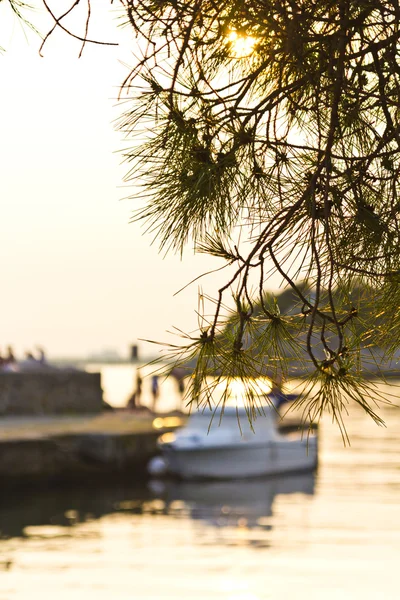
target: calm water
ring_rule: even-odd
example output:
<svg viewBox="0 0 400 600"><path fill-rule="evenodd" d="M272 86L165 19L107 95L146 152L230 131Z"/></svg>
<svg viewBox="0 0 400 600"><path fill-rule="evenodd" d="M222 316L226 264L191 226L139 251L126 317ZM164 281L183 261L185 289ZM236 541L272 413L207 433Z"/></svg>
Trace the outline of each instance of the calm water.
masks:
<svg viewBox="0 0 400 600"><path fill-rule="evenodd" d="M295 598L299 600L364 599L400 599L398 568L400 557L400 410L386 407L382 412L388 428L380 428L356 409L347 420L352 447L344 449L339 431L326 418L321 425L320 466L317 474L273 479L205 484L152 481L144 486L135 486L134 481L102 488L82 487L76 490L54 490L35 494L0 497L0 600L56 599L97 600L258 600Z"/></svg>

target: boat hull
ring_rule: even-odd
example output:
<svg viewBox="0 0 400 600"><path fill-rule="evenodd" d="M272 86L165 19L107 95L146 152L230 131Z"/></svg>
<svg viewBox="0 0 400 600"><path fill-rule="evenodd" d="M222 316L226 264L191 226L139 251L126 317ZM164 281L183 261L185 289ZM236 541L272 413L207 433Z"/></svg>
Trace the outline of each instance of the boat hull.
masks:
<svg viewBox="0 0 400 600"><path fill-rule="evenodd" d="M317 440L315 436L308 439L270 441L264 444L245 444L237 446L223 447L183 448L163 447L162 451L170 472L183 479L228 479L254 477L292 472L307 471L314 470L317 465Z"/></svg>

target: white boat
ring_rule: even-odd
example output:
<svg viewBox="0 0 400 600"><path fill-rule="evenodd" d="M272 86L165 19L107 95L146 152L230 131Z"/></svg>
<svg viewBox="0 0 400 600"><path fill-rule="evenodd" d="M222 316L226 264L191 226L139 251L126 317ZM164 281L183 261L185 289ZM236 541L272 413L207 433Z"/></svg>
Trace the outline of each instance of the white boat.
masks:
<svg viewBox="0 0 400 600"><path fill-rule="evenodd" d="M158 445L169 473L184 479L234 479L313 470L317 467L318 451L317 434L312 432L283 434L279 430L277 424L277 414L275 409L268 404L250 425L245 408L227 405L221 413L221 409L193 412L188 419L187 424L173 433L166 433L159 438Z"/></svg>

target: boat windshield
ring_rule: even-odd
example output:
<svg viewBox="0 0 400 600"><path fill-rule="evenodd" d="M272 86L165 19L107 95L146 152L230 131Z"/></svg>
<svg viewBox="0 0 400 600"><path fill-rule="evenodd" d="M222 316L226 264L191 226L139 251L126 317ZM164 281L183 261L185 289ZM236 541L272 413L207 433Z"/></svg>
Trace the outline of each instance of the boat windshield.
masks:
<svg viewBox="0 0 400 600"><path fill-rule="evenodd" d="M193 411L189 417L188 426L191 429L205 430L219 428L231 427L234 425L241 429L247 429L249 426L249 416L244 407L226 406L223 410L219 408L212 410L208 409L200 411ZM262 407L262 410L256 415L255 424L261 420L265 425L265 421L270 421L272 415L275 411L272 407L267 405Z"/></svg>

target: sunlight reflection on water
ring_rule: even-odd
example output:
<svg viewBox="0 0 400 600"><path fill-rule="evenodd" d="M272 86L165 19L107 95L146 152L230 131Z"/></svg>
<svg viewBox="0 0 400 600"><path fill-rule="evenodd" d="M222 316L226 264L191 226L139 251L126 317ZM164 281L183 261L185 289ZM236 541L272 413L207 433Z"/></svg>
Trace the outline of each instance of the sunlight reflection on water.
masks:
<svg viewBox="0 0 400 600"><path fill-rule="evenodd" d="M26 497L17 495L0 498L0 600L52 599L116 600L261 600L295 598L299 600L399 600L397 573L400 553L400 410L385 407L382 413L388 427L378 427L358 409L352 410L347 422L352 447L344 449L339 430L325 417L320 428L320 464L318 473L257 480L204 483L153 481L141 486L132 481L99 488L82 486L78 489L38 491Z"/></svg>

